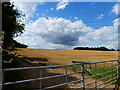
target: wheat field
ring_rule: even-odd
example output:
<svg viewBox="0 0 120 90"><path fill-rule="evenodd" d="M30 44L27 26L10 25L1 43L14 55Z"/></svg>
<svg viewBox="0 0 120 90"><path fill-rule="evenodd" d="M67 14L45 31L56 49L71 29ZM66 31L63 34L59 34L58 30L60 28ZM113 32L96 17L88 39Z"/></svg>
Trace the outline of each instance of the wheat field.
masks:
<svg viewBox="0 0 120 90"><path fill-rule="evenodd" d="M72 64L73 59L74 61L89 62L105 61L108 60L114 60L118 59L118 52L116 51L99 51L83 50L63 50L47 49L27 49L21 48L20 50L20 48L14 51L15 52L19 54L17 55L22 55L24 57L35 58L33 59L40 58L47 58L48 61L46 62L53 63L49 65L67 64ZM42 74L44 77L49 76L60 75L65 73L65 69L63 68L48 68L50 69L45 69L43 73L42 71ZM43 83L43 85L44 87L54 85L63 83L65 79L65 77L58 77L60 78L56 78L48 80L46 79ZM81 78L81 74L77 74L73 75L69 75L68 77L68 80L71 81L80 80ZM82 83L81 82L77 83L69 84L69 88L76 88L81 87ZM38 77L40 73L35 72L37 71L31 71L33 72L29 74L27 73L30 73L25 71L26 75L28 74L28 75L27 78L30 74L31 76L38 75ZM73 73L73 69L74 68L70 67L67 69L67 73ZM87 83L95 80L91 78L86 80L85 79L85 83ZM87 87L88 88L96 84L94 83L92 84L91 84L85 87ZM110 87L106 87L108 88L112 88L115 86L113 85L108 86ZM97 83L102 83L102 81L98 81ZM35 84L31 84L34 85L36 84L34 83L36 82L32 82ZM97 65L98 67L102 65ZM23 65L23 63L20 64ZM38 83L38 82L35 83L39 84ZM89 76L84 76L87 77ZM95 67L94 65L93 67ZM78 69L79 71L79 68Z"/></svg>
<svg viewBox="0 0 120 90"><path fill-rule="evenodd" d="M103 51L87 50L65 50L49 49L26 49L20 48L22 49L18 49L14 52L16 52L26 57L33 58L47 58L49 62L49 63L60 64L71 64L73 60L74 61L89 62L103 61L110 60L114 60L118 59L118 52L116 51Z"/></svg>

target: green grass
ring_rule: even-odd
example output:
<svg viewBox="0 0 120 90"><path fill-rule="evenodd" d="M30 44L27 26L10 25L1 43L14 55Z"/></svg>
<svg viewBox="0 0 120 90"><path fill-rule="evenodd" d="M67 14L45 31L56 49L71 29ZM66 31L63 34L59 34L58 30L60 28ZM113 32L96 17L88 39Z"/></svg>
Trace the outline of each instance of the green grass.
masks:
<svg viewBox="0 0 120 90"><path fill-rule="evenodd" d="M101 81L107 81L116 77L118 75L115 73L117 73L117 71L114 69L117 69L115 65L114 67L105 68L101 69L88 72L84 73L84 75L89 77L89 76L99 75L94 77L92 78L97 80L99 79L101 79L103 80ZM81 69L81 67L79 66L77 66L75 67L76 71L82 70ZM99 74L110 71L112 70L114 70L116 71L114 71L100 75L97 74ZM90 70L90 68L91 67L85 66L85 68L84 66L85 70ZM92 69L97 69L102 67L97 67L95 68L91 68ZM110 77L109 78L108 76L112 75L115 74L117 75L115 75ZM101 78L105 78L103 77L108 77L104 79ZM117 80L115 79L113 80L112 81ZM111 81L110 81L110 82L111 82Z"/></svg>
<svg viewBox="0 0 120 90"><path fill-rule="evenodd" d="M93 79L99 80L98 79L102 79L101 81L108 81L108 80L113 79L113 80L110 81L105 84L109 83L116 80L116 79L113 79L114 78L117 77L117 74L116 74L117 73L117 70L114 69L117 69L116 66L113 67L105 68L104 69L96 70L95 71L91 71L89 73L85 73L85 75L90 75L90 76L98 75L98 76L93 77ZM97 68L92 68L92 69L96 69L101 67L97 67ZM111 70L116 70L111 72L108 72L108 71L111 71ZM98 74L102 74L102 75L98 75ZM112 75L115 74L114 76L111 76ZM87 69L88 67L85 67ZM105 73L105 72L108 72L108 73ZM102 74L102 73L105 73L105 74ZM106 78L104 78L105 76ZM102 78L104 78L103 80ZM109 76L110 76L110 77Z"/></svg>
<svg viewBox="0 0 120 90"><path fill-rule="evenodd" d="M92 76L95 75L99 74L113 70L117 69L115 68L117 67L109 67L111 68L106 68L98 70L92 71L90 71L90 73ZM104 77L109 76L116 73L116 71L113 71L111 72L97 76L94 77L94 79L99 79ZM110 77L106 79L103 80L108 80L114 77ZM98 68L99 68L99 67L98 66ZM94 67L94 69L95 69L95 68ZM96 67L96 69L97 69L97 68Z"/></svg>

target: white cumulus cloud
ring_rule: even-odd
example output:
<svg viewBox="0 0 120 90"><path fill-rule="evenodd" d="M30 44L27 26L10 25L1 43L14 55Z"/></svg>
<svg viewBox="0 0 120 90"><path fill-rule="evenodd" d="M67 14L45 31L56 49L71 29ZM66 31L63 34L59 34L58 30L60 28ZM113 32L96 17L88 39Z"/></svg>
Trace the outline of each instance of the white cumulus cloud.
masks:
<svg viewBox="0 0 120 90"><path fill-rule="evenodd" d="M85 23L81 20L76 21L72 22L73 21L62 18L54 18L50 17L46 18L42 17L38 19L30 24L26 25L25 30L25 32L20 36L16 38L15 39L20 42L26 44L30 47L45 48L64 48L64 49L69 48L76 46L103 46L112 47L116 48L116 44L112 43L113 42L117 43L118 36L118 32L115 25L111 26L106 26L102 27L99 29L94 29L85 25ZM115 22L112 23L115 24Z"/></svg>
<svg viewBox="0 0 120 90"><path fill-rule="evenodd" d="M93 30L92 28L86 26L81 20L74 22L71 21L63 18L53 18L49 17L48 19L46 18L40 18L31 24L26 26L25 30L26 30L20 37L14 38L17 40L22 43L28 44L29 46L33 46L32 42L33 43L34 41L34 46L37 45L38 47L41 46L43 47L44 45L44 43L49 43L50 45L50 43L56 46L58 45L61 46L59 45L66 47L64 46L68 47L73 46L77 44L78 44L79 40L79 37L82 37L86 35L85 33ZM32 38L33 39L28 39L28 38ZM31 41L31 45L30 43ZM38 43L39 41L39 45Z"/></svg>
<svg viewBox="0 0 120 90"><path fill-rule="evenodd" d="M105 41L109 41L117 39L118 36L116 35L118 35L117 30L116 31L114 26L103 26L105 27L100 27L102 28L98 29L93 32L91 32L89 33L92 38L97 41L102 41L100 42Z"/></svg>
<svg viewBox="0 0 120 90"><path fill-rule="evenodd" d="M55 9L54 8L50 8L51 11Z"/></svg>
<svg viewBox="0 0 120 90"><path fill-rule="evenodd" d="M101 14L97 16L99 17L95 18L98 20L103 19L104 14Z"/></svg>
<svg viewBox="0 0 120 90"><path fill-rule="evenodd" d="M117 15L119 15L120 13L120 0L118 3L113 6L112 12L113 12Z"/></svg>
<svg viewBox="0 0 120 90"><path fill-rule="evenodd" d="M68 5L69 0L62 0L57 4L56 9L57 10L63 9L62 10Z"/></svg>
<svg viewBox="0 0 120 90"><path fill-rule="evenodd" d="M24 21L29 20L29 18L34 16L34 14L37 9L36 6L37 8L38 3L36 2L23 2L15 0L11 0L11 2L14 2L15 7L13 8L17 8L21 13L22 11L22 14L25 14L26 18L23 22L26 22Z"/></svg>
<svg viewBox="0 0 120 90"><path fill-rule="evenodd" d="M113 21L113 22L115 26L116 26L120 25L120 18L118 18Z"/></svg>

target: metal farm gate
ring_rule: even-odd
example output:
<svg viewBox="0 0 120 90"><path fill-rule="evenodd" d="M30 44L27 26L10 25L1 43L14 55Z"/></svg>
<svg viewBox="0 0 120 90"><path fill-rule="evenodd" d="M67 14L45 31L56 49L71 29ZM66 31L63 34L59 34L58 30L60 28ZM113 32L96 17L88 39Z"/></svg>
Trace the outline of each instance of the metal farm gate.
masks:
<svg viewBox="0 0 120 90"><path fill-rule="evenodd" d="M64 65L46 66L28 67L17 68L1 69L3 74L3 77L5 72L17 71L24 70L30 70L39 69L40 76L37 78L33 78L22 80L6 82L4 82L4 79L2 84L0 84L1 86L6 87L8 85L18 84L23 83L37 81L39 81L40 86L39 86L38 90L42 90L54 88L71 88L77 90L84 89L82 90L91 89L98 90L104 88L118 89L119 87L119 69L118 60L108 60L110 61L92 62L87 62L73 61L72 64L68 65ZM51 75L44 73L47 72L52 73ZM59 72L58 73L60 74L53 74L55 73ZM49 83L49 82L53 82L50 84ZM47 85L48 83L49 85Z"/></svg>

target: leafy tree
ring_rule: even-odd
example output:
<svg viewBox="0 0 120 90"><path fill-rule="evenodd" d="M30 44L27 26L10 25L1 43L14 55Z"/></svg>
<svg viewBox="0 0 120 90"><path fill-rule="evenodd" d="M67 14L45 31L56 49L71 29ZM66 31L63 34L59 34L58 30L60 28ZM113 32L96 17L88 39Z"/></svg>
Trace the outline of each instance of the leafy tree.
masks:
<svg viewBox="0 0 120 90"><path fill-rule="evenodd" d="M13 38L18 36L19 35L23 33L24 29L24 24L20 24L22 23L18 21L17 18L23 17L22 16L18 11L17 9L14 9L14 5L9 2L3 2L2 5L2 35L4 36L3 39L3 43L2 48L5 49L10 50L12 47L13 49L12 45L13 43L12 42Z"/></svg>
<svg viewBox="0 0 120 90"><path fill-rule="evenodd" d="M9 53L10 50L13 50L14 47L26 47L28 46L19 43L13 39L13 38L18 36L22 34L24 30L24 27L25 25L21 23L18 19L18 18L22 18L24 16L16 9L14 9L14 5L9 2L3 2L2 5L2 42L3 40L2 47L2 57L3 61L2 59L3 65L2 64L3 68L7 68L15 65L13 65L14 63L13 64L14 60L14 55ZM11 61L13 62L10 62Z"/></svg>

